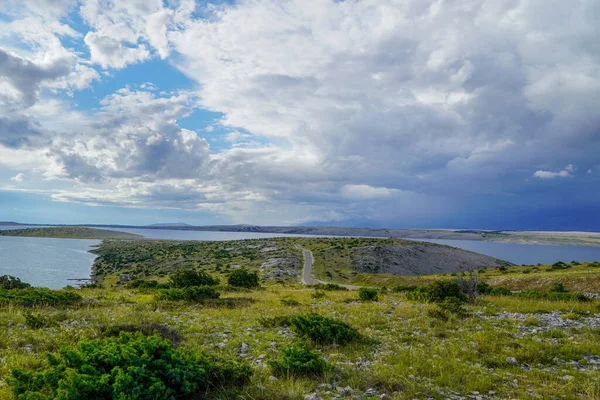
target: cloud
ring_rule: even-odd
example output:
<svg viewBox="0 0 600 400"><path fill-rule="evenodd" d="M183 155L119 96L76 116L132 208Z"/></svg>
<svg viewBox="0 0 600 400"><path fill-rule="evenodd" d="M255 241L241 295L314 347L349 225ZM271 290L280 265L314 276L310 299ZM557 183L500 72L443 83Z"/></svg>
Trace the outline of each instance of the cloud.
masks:
<svg viewBox="0 0 600 400"><path fill-rule="evenodd" d="M572 176L576 168L572 164L568 164L563 170L557 172L541 170L536 171L533 176L540 179L553 179L559 177L564 178Z"/></svg>
<svg viewBox="0 0 600 400"><path fill-rule="evenodd" d="M15 171L26 171L28 184L42 178L65 186L52 198L83 203L209 210L240 222L294 222L359 220L378 221L425 221L483 204L492 209L519 198L519 207L558 207L559 193L525 182L531 177L546 179L574 176L573 159L580 165L595 166L599 146L600 56L597 50L599 2L540 0L446 2L413 0L399 2L388 0L347 1L251 0L202 6L193 1L143 1L111 2L83 0L78 4L66 1L55 7L53 2L10 2L11 21L0 33L4 61L0 63L0 155L11 155L3 163ZM194 84L162 93L150 82L113 91L101 90L100 103L89 109L80 109L58 97L84 89L100 78L96 68L103 68L103 81L112 79L113 71L153 59L179 68ZM200 108L223 116L207 126L195 126L190 116ZM207 132L218 145L212 149L201 136ZM29 169L22 169L18 159L36 160ZM81 17L87 26L73 25L71 15ZM568 165L560 171L538 167L554 165ZM594 191L585 201L599 199L600 193Z"/></svg>
<svg viewBox="0 0 600 400"><path fill-rule="evenodd" d="M22 182L24 180L24 176L26 176L22 173L18 173L18 174L14 176L9 180L16 182Z"/></svg>
<svg viewBox="0 0 600 400"><path fill-rule="evenodd" d="M383 187L374 187L367 185L348 185L344 185L341 190L342 196L349 199L359 200L364 199L371 199L384 198L400 192L396 189L392 189Z"/></svg>

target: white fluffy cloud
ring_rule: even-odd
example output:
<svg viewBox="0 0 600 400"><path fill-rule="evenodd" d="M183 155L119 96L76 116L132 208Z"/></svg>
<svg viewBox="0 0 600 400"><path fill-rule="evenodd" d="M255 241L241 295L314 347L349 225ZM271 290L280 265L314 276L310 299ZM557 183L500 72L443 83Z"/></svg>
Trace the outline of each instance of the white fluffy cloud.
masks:
<svg viewBox="0 0 600 400"><path fill-rule="evenodd" d="M533 176L540 179L553 179L559 177L564 178L573 176L576 168L572 164L568 164L563 170L556 172L543 170L539 170L534 173Z"/></svg>
<svg viewBox="0 0 600 400"><path fill-rule="evenodd" d="M248 0L212 5L186 0L119 1L84 0L63 3L63 11L48 1L37 11L26 3L11 2L10 15L19 20L31 19L30 29L11 21L8 35L35 42L28 52L12 47L0 52L0 104L11 105L14 112L0 116L0 145L15 151L43 153L35 172L74 185L52 196L61 201L210 210L231 216L235 222L275 222L283 213L295 222L361 219L405 221L415 214L441 215L488 196L501 197L521 193L520 200L536 203L545 198L527 178L547 179L576 176L572 159L585 171L596 166L600 137L600 77L597 39L600 35L600 1L482 0L457 1L335 0ZM77 92L99 78L97 67L110 71L152 59L165 59L198 84L172 93L159 93L151 82L138 89L130 86L104 98L97 109L78 113L69 109L49 115L52 102L37 102L43 89ZM212 150L201 135L181 127L179 121L199 107L223 114L222 119L200 131L214 135L218 128L229 148ZM90 50L87 56L62 45L65 38L77 38ZM79 32L69 26L68 13L77 13L90 28Z"/></svg>

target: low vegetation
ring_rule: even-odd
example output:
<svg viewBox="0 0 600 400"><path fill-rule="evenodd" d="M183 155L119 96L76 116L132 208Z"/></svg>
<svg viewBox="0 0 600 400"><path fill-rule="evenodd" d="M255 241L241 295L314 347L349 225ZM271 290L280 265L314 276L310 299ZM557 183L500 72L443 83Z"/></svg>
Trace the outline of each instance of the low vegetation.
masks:
<svg viewBox="0 0 600 400"><path fill-rule="evenodd" d="M0 399L117 398L116 391L134 398L279 399L450 399L600 399L600 284L600 269L592 263L568 263L569 268L554 269L550 266L508 266L472 272L418 277L354 276L355 282L370 282L370 290L354 291L335 285L300 286L298 275L272 279L269 275L290 260L288 271L298 271L300 253L288 239L215 244L211 243L112 243L101 247L103 272L98 286L64 290L34 289L13 278L0 279L7 284L0 289ZM241 270L256 276L251 285L233 286L228 277ZM121 272L131 274L131 282L117 283ZM373 293L362 299L360 293Z"/></svg>
<svg viewBox="0 0 600 400"><path fill-rule="evenodd" d="M122 333L117 337L112 337L80 342L75 348L63 348L55 355L48 355L47 365L35 371L18 369L12 370L12 378L8 380L13 392L18 399L127 399L164 399L196 394L203 394L211 390L222 388L226 384L228 388L236 387L248 381L251 375L251 368L241 363L183 349L177 349L168 341L158 336L146 336L140 333Z"/></svg>

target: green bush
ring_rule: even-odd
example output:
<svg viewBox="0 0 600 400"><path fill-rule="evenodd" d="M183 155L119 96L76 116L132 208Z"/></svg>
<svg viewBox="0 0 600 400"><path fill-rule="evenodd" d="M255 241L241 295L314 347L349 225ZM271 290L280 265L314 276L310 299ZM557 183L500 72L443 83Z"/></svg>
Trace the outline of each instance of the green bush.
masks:
<svg viewBox="0 0 600 400"><path fill-rule="evenodd" d="M364 288L360 288L358 292L359 298L362 301L378 301L378 292L376 289L370 288L366 288L362 287Z"/></svg>
<svg viewBox="0 0 600 400"><path fill-rule="evenodd" d="M493 288L488 284L484 282L479 282L477 285L477 290L480 295L490 294L492 292Z"/></svg>
<svg viewBox="0 0 600 400"><path fill-rule="evenodd" d="M272 360L268 363L275 375L312 375L316 376L320 375L333 368L320 354L313 352L307 344L303 343L294 343L283 348L278 359Z"/></svg>
<svg viewBox="0 0 600 400"><path fill-rule="evenodd" d="M75 348L62 347L58 354L48 356L48 365L37 371L12 370L12 377L9 381L16 399L30 399L43 400L50 399L77 400L100 399L163 399L194 395L202 395L209 390L239 386L249 381L252 371L249 366L235 362L184 349L177 349L168 341L156 336L145 336L140 333L122 333L117 337L112 337L80 342Z"/></svg>
<svg viewBox="0 0 600 400"><path fill-rule="evenodd" d="M4 276L0 276L0 289L4 289L8 290L13 289L26 289L31 287L31 285L27 283L21 281L18 277L14 277L9 275L2 275Z"/></svg>
<svg viewBox="0 0 600 400"><path fill-rule="evenodd" d="M440 302L449 297L453 297L458 299L463 302L467 300L467 296L456 281L448 281L437 281L425 286L420 286L415 290L407 293L406 297L411 300L415 300L431 302Z"/></svg>
<svg viewBox="0 0 600 400"><path fill-rule="evenodd" d="M586 296L582 294L574 293L554 292L550 292L546 293L535 290L526 290L515 294L519 297L527 299L542 299L554 301L577 301L584 302L592 300Z"/></svg>
<svg viewBox="0 0 600 400"><path fill-rule="evenodd" d="M254 288L259 286L259 277L257 273L249 271L245 269L236 269L229 275L228 279L228 283L232 286L250 288Z"/></svg>
<svg viewBox="0 0 600 400"><path fill-rule="evenodd" d="M315 285L317 289L320 289L328 291L347 291L349 290L345 287L334 283L326 283L328 284L323 284Z"/></svg>
<svg viewBox="0 0 600 400"><path fill-rule="evenodd" d="M220 297L220 293L212 287L208 286L196 286L194 287L190 287L179 289L164 289L157 292L156 297L159 300L182 301L201 301L211 299L217 299Z"/></svg>
<svg viewBox="0 0 600 400"><path fill-rule="evenodd" d="M219 284L219 280L213 277L204 271L200 271L189 269L186 270L179 270L169 275L169 286L173 288L185 288L199 286L214 286Z"/></svg>
<svg viewBox="0 0 600 400"><path fill-rule="evenodd" d="M83 299L80 295L67 291L61 291L38 288L29 288L31 289L15 290L4 290L0 289L0 305L5 304L11 304L29 307L38 305L43 306L62 306L75 304Z"/></svg>
<svg viewBox="0 0 600 400"><path fill-rule="evenodd" d="M565 293L569 292L568 290L562 282L558 281L559 282L554 282L549 290L549 292L554 293Z"/></svg>
<svg viewBox="0 0 600 400"><path fill-rule="evenodd" d="M554 271L557 270L563 270L571 268L571 266L563 262L560 261L551 265L550 270Z"/></svg>
<svg viewBox="0 0 600 400"><path fill-rule="evenodd" d="M100 328L100 337L114 337L119 336L121 332L134 333L138 332L146 336L158 335L162 338L168 340L175 345L181 342L183 338L176 330L166 325L151 323L143 323L139 324L115 324L105 325Z"/></svg>
<svg viewBox="0 0 600 400"><path fill-rule="evenodd" d="M308 314L295 316L290 319L291 328L298 336L308 338L317 343L322 344L344 344L355 340L360 337L358 331L345 322L336 319L323 316L316 314Z"/></svg>
<svg viewBox="0 0 600 400"><path fill-rule="evenodd" d="M276 316L274 317L262 316L258 318L258 323L263 327L268 328L281 327L285 327L290 325L290 316Z"/></svg>
<svg viewBox="0 0 600 400"><path fill-rule="evenodd" d="M38 329L53 326L57 324L49 318L40 314L25 313L25 325L32 329Z"/></svg>
<svg viewBox="0 0 600 400"><path fill-rule="evenodd" d="M510 296L513 294L511 290L507 288L503 287L494 287L489 294L496 296Z"/></svg>

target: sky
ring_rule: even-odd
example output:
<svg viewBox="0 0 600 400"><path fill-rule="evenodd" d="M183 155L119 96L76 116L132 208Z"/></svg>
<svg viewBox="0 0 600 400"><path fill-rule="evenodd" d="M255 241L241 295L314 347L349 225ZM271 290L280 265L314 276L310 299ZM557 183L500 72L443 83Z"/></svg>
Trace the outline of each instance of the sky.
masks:
<svg viewBox="0 0 600 400"><path fill-rule="evenodd" d="M600 0L248 0L212 2L181 0L0 0L0 220L39 223L149 224L153 223L299 225L600 231Z"/></svg>

